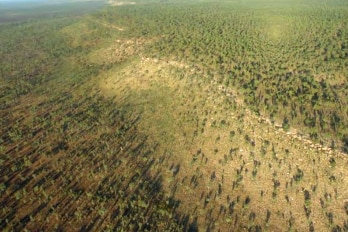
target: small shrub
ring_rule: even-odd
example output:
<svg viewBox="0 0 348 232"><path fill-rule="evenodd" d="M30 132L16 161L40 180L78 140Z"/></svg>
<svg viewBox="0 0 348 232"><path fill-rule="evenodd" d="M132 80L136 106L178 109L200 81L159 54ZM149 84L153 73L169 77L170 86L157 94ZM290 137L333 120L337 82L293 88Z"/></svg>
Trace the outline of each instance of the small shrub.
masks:
<svg viewBox="0 0 348 232"><path fill-rule="evenodd" d="M296 182L300 182L302 179L304 175L303 171L301 169L297 168L297 172L296 173L293 177L293 178Z"/></svg>
<svg viewBox="0 0 348 232"><path fill-rule="evenodd" d="M270 219L271 215L271 213L267 208L266 216L266 220L265 218L266 223L268 223Z"/></svg>
<svg viewBox="0 0 348 232"><path fill-rule="evenodd" d="M311 200L309 191L305 190L304 191L304 197L306 205L308 205L310 201Z"/></svg>
<svg viewBox="0 0 348 232"><path fill-rule="evenodd" d="M247 206L250 202L251 200L249 196L247 196L244 202L244 206Z"/></svg>
<svg viewBox="0 0 348 232"><path fill-rule="evenodd" d="M305 213L307 218L309 218L309 217L311 213L311 209L305 205L304 206Z"/></svg>
<svg viewBox="0 0 348 232"><path fill-rule="evenodd" d="M331 226L333 223L333 215L330 211L329 213L326 213L326 215Z"/></svg>

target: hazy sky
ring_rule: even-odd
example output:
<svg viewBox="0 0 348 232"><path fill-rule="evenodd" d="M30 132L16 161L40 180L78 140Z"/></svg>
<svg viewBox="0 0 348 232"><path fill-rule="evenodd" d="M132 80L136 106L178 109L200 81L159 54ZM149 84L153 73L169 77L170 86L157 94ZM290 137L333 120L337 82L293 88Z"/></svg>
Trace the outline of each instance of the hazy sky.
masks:
<svg viewBox="0 0 348 232"><path fill-rule="evenodd" d="M0 2L33 2L44 1L46 0L0 0Z"/></svg>
<svg viewBox="0 0 348 232"><path fill-rule="evenodd" d="M7 8L20 7L22 8L27 7L34 7L42 5L46 5L49 4L49 5L61 3L78 2L98 2L103 3L101 2L106 2L106 0L0 0L0 11L3 7Z"/></svg>
<svg viewBox="0 0 348 232"><path fill-rule="evenodd" d="M48 2L51 0L0 0L0 2ZM68 1L70 0L66 0L64 1ZM63 1L65 0L60 0Z"/></svg>

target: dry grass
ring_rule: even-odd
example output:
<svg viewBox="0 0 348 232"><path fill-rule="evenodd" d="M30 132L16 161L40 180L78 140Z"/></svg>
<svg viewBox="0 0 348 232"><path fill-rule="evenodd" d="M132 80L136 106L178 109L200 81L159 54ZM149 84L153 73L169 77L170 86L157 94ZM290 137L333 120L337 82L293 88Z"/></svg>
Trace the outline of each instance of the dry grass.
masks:
<svg viewBox="0 0 348 232"><path fill-rule="evenodd" d="M268 231L295 230L305 231L312 227L317 230L328 230L338 225L342 228L347 216L344 210L344 203L348 198L348 162L346 157L340 153L313 143L295 133L286 132L274 126L266 119L255 115L242 104L237 104L235 96L228 94L214 82L208 82L205 74L189 66L169 59L156 60L148 58L138 58L132 62L102 74L99 78L99 86L103 94L114 97L117 104L127 106L128 110L142 114L139 126L140 131L149 136L154 143L158 145L154 155L159 160L165 157L163 162L152 167L153 172L161 171L164 179L164 188L165 194L180 201L179 212L183 215L190 215L190 222L195 221L200 229L227 230L234 228L241 230L260 227Z"/></svg>

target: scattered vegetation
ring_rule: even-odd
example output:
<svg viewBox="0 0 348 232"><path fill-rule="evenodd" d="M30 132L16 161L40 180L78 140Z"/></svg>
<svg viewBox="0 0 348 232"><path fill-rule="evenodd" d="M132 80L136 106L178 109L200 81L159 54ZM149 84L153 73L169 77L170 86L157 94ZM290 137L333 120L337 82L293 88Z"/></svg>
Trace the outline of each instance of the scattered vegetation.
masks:
<svg viewBox="0 0 348 232"><path fill-rule="evenodd" d="M218 1L170 1L137 1L132 4L117 4L88 15L78 12L76 18L71 12L57 16L17 21L0 25L0 190L0 229L4 231L21 230L72 230L95 231L117 230L134 231L226 231L230 230L269 231L293 230L304 231L345 231L348 227L348 166L346 153L348 144L347 85L348 38L347 21L348 7L346 1L285 1L270 2L249 0L244 2Z"/></svg>

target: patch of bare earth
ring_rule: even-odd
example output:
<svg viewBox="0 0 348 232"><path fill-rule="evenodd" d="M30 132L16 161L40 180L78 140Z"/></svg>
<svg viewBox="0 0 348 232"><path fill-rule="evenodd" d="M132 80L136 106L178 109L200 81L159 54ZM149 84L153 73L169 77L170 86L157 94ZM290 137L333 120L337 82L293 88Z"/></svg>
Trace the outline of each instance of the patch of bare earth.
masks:
<svg viewBox="0 0 348 232"><path fill-rule="evenodd" d="M137 3L135 2L119 1L115 1L111 0L107 2L109 3L108 4L112 6L116 6L129 5L134 5Z"/></svg>

